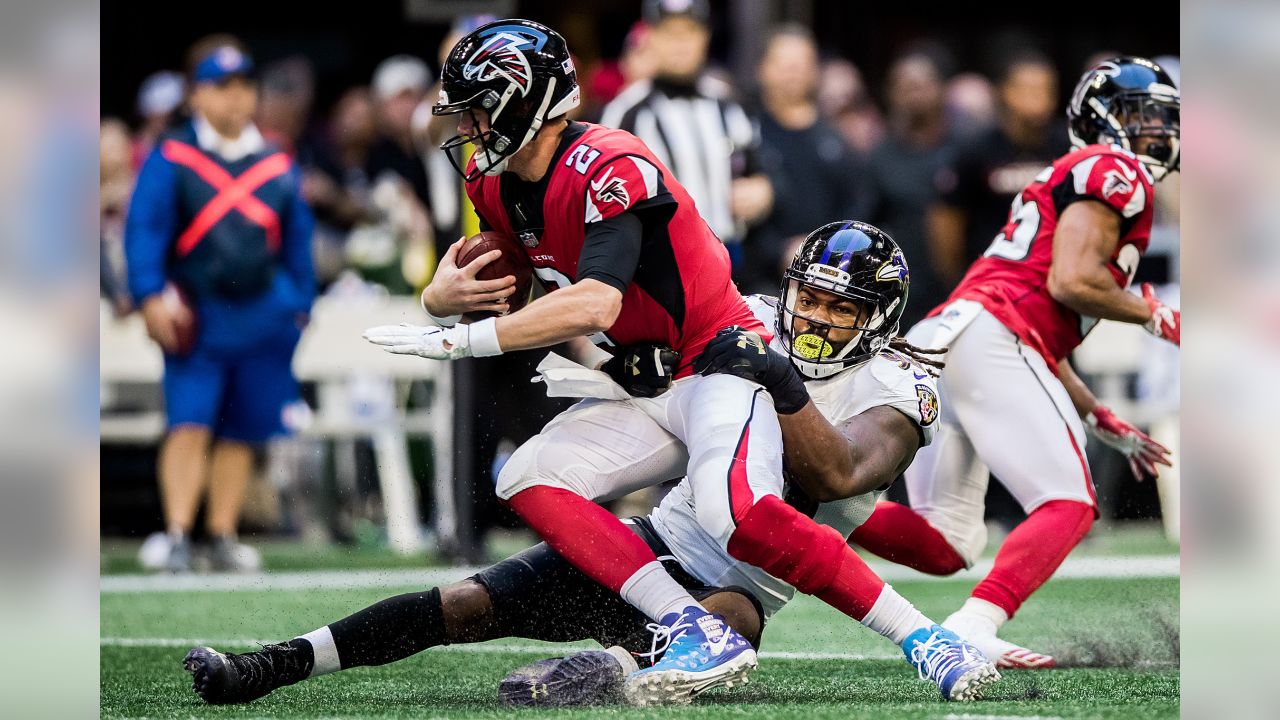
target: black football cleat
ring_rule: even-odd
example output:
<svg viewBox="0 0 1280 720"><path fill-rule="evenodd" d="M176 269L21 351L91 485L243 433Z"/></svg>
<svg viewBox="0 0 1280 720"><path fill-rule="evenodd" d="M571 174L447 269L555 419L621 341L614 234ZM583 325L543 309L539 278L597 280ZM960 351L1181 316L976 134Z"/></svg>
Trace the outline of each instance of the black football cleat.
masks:
<svg viewBox="0 0 1280 720"><path fill-rule="evenodd" d="M194 691L209 704L230 704L250 702L268 694L277 688L293 684L307 677L311 672L313 660L303 649L284 645L266 645L260 651L244 654L222 653L208 647L197 647L190 650L183 660L183 668L192 675Z"/></svg>
<svg viewBox="0 0 1280 720"><path fill-rule="evenodd" d="M501 681L499 689L499 702L508 707L566 707L617 703L621 701L623 684L626 674L623 664L626 660L634 667L635 660L628 656L622 661L615 652L626 652L613 647L610 651L596 650L580 652L569 656L542 660L517 669Z"/></svg>

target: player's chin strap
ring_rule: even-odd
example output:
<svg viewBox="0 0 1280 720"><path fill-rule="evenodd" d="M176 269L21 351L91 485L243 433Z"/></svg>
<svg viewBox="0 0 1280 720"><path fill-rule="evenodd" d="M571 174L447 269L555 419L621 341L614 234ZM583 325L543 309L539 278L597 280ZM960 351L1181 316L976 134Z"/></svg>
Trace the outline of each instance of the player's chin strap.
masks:
<svg viewBox="0 0 1280 720"><path fill-rule="evenodd" d="M488 164L486 156L486 163L488 167L480 168L484 174L491 176L500 174L505 171L510 157L528 144L542 127L546 117L546 112L556 88L556 79L553 77L548 79L548 85L538 109L534 116L529 128L520 142L516 143L514 148L505 154L496 163ZM516 85L512 83L504 95L498 111L493 114L490 121L491 125L496 121L498 115L505 106ZM480 167L479 159L476 167Z"/></svg>
<svg viewBox="0 0 1280 720"><path fill-rule="evenodd" d="M644 653L637 653L638 657L647 658L651 664L657 662L658 658L665 653L673 641L683 635L684 630L692 627L691 623L685 622L687 615L682 612L673 625L668 626L657 623L648 623L645 628L653 634L650 652Z"/></svg>

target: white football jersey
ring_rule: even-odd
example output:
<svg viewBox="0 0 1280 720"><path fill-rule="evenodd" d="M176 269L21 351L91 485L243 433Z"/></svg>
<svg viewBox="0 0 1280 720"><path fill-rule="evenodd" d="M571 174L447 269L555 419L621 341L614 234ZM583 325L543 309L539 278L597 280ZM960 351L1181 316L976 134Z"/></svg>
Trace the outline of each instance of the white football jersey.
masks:
<svg viewBox="0 0 1280 720"><path fill-rule="evenodd" d="M824 379L806 381L805 385L815 405L834 427L840 428L861 413L878 406L890 406L902 412L920 427L924 445L932 441L938 421L939 407L936 380L917 363L897 353L885 351L868 361ZM683 567L702 582L716 586L738 585L753 593L763 606L766 620L794 596L793 587L758 568L732 558L697 522L689 480L685 477L650 515L653 526ZM843 500L819 505L813 519L832 527L846 537L869 517L880 494L873 492ZM747 298L749 306L766 327L773 329L777 304L776 298L755 295ZM786 352L776 337L771 346L780 352Z"/></svg>

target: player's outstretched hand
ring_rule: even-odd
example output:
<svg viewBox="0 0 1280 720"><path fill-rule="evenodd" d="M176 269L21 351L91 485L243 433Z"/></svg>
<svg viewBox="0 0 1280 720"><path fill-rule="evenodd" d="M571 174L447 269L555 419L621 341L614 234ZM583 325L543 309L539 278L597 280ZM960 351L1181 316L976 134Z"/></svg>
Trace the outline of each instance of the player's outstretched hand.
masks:
<svg viewBox="0 0 1280 720"><path fill-rule="evenodd" d="M1175 345L1180 346L1180 311L1167 306L1156 297L1153 286L1149 283L1143 283L1142 288L1142 295L1152 313L1150 320L1143 326L1146 330L1157 337L1167 340Z"/></svg>
<svg viewBox="0 0 1280 720"><path fill-rule="evenodd" d="M703 375L729 374L761 384L769 391L774 400L776 411L780 414L793 414L809 403L809 396L802 380L786 357L767 347L759 335L735 325L721 330L707 345L694 362L693 370Z"/></svg>
<svg viewBox="0 0 1280 720"><path fill-rule="evenodd" d="M1157 464L1172 466L1169 458L1170 450L1154 440L1136 427L1118 417L1108 408L1099 404L1086 418L1087 424L1093 435L1106 444L1121 452L1126 458L1135 477L1141 481L1147 476L1154 477L1158 475Z"/></svg>
<svg viewBox="0 0 1280 720"><path fill-rule="evenodd" d="M443 328L436 326L417 326L403 323L398 325L377 326L364 331L363 338L389 352L395 354L415 355L426 358L444 360L451 360L471 356L469 325L460 325L450 328Z"/></svg>
<svg viewBox="0 0 1280 720"><path fill-rule="evenodd" d="M650 398L658 396L667 390L678 367L680 354L666 345L651 343L639 343L621 348L607 361L600 368L632 396Z"/></svg>

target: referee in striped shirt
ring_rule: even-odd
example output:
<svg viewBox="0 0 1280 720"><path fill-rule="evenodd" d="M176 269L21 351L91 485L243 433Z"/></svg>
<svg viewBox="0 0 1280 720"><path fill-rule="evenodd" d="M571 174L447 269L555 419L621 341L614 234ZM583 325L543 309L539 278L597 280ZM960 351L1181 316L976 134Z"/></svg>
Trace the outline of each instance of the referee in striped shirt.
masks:
<svg viewBox="0 0 1280 720"><path fill-rule="evenodd" d="M736 272L741 266L741 241L748 227L762 221L772 209L773 188L758 162L759 132L740 105L728 98L729 88L701 75L709 41L709 8L706 0L645 0L642 14L651 27L650 41L658 61L658 73L652 81L639 81L628 87L604 108L600 124L626 130L641 138L691 194L702 217L729 249Z"/></svg>

